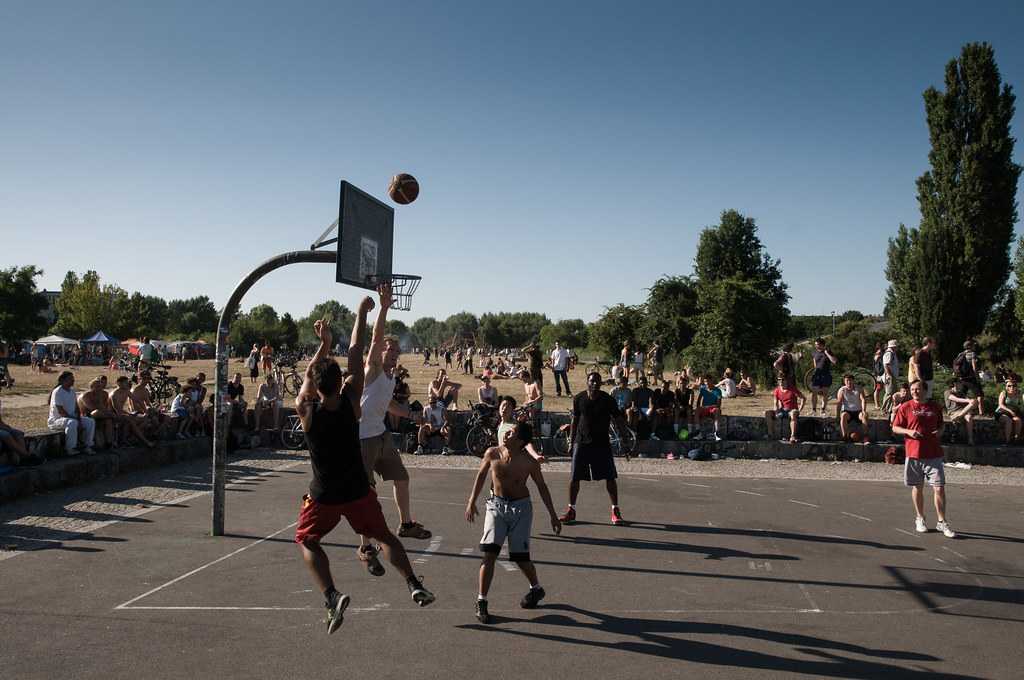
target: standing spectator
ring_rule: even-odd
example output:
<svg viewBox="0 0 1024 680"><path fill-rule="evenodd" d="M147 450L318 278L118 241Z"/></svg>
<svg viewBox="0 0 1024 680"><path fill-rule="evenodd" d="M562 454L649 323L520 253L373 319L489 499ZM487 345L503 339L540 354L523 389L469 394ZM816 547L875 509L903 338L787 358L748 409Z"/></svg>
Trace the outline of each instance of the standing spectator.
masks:
<svg viewBox="0 0 1024 680"><path fill-rule="evenodd" d="M620 353L619 366L621 367L628 382L630 374L630 364L632 357L632 352L630 342L627 340L623 345L623 347Z"/></svg>
<svg viewBox="0 0 1024 680"><path fill-rule="evenodd" d="M936 349L936 343L931 337L924 337L920 348L914 351L908 363L908 377L911 382L918 380L922 381L925 390L924 395L926 400L931 398L934 380L934 353Z"/></svg>
<svg viewBox="0 0 1024 680"><path fill-rule="evenodd" d="M795 369L796 363L792 354L793 348L793 343L786 343L783 347L778 357L773 364L777 377L782 377L787 385L795 387L796 383Z"/></svg>
<svg viewBox="0 0 1024 680"><path fill-rule="evenodd" d="M263 345L260 350L261 360L261 367L264 375L270 374L273 369L273 349L268 340L264 339L263 341Z"/></svg>
<svg viewBox="0 0 1024 680"><path fill-rule="evenodd" d="M768 439L781 438L780 428L782 419L788 417L790 421L790 432L789 443L794 444L798 442L797 435L797 427L800 411L805 404L806 400L804 396L795 385L791 385L780 375L778 379L778 384L773 393L774 403L774 410L765 411L765 416Z"/></svg>
<svg viewBox="0 0 1024 680"><path fill-rule="evenodd" d="M261 418L263 411L269 408L272 412L272 423L270 429L276 431L279 427L280 410L283 405L283 401L279 386L276 382L272 374L266 374L264 378L265 382L259 388L254 406L254 425L257 432L261 432Z"/></svg>
<svg viewBox="0 0 1024 680"><path fill-rule="evenodd" d="M431 357L431 352L429 347L424 347L423 350L424 363L422 364L425 366L429 365L430 355Z"/></svg>
<svg viewBox="0 0 1024 680"><path fill-rule="evenodd" d="M973 421L976 414L981 415L981 397L970 397L967 385L961 382L956 382L945 393L946 410L949 414L950 422L955 424L961 421L964 422L969 445L974 445ZM896 419L895 413L898 409L894 409L893 424ZM913 389L911 384L911 394Z"/></svg>
<svg viewBox="0 0 1024 680"><path fill-rule="evenodd" d="M880 410L882 408L881 399L881 395L884 383L884 368L883 361L884 351L880 343L877 343L874 351L872 363L875 380L875 385L873 393L873 399L875 408Z"/></svg>
<svg viewBox="0 0 1024 680"><path fill-rule="evenodd" d="M709 418L713 419L714 432L713 437L715 441L721 441L719 434L719 423L721 412L721 404L722 394L720 389L716 386L712 386L712 379L711 375L704 375L697 397L694 419L694 426L698 430L695 439L702 439L701 423L702 419Z"/></svg>
<svg viewBox="0 0 1024 680"><path fill-rule="evenodd" d="M900 359L898 353L898 342L894 339L890 339L887 344L886 350L882 357L882 380L884 387L884 400L890 400L897 389L900 373Z"/></svg>
<svg viewBox="0 0 1024 680"><path fill-rule="evenodd" d="M403 411L409 410L409 400L411 396L411 390L407 380L408 376L408 372L401 364L397 364L393 372L394 382L395 384L392 399ZM392 432L399 432L404 418L400 415L389 410L386 414L387 421Z"/></svg>
<svg viewBox="0 0 1024 680"><path fill-rule="evenodd" d="M1022 423L1022 396L1016 380L1010 379L1005 382L1005 389L999 394L996 416L1003 421L1004 441L1008 446L1013 439L1021 438Z"/></svg>
<svg viewBox="0 0 1024 680"><path fill-rule="evenodd" d="M159 357L155 347L146 335L141 338L142 342L138 348L139 364L138 369L140 372L148 369L155 365L159 364Z"/></svg>
<svg viewBox="0 0 1024 680"><path fill-rule="evenodd" d="M50 394L49 405L48 426L50 430L63 431L65 435L65 448L68 455L76 455L78 451L79 434L83 434L83 445L82 452L89 454L94 453L93 449L95 428L95 421L90 417L82 415L79 409L76 393L73 388L75 380L74 374L70 371L65 371L60 374L57 385Z"/></svg>
<svg viewBox="0 0 1024 680"><path fill-rule="evenodd" d="M569 385L567 375L569 360L569 352L561 346L559 342L555 342L555 346L550 356L550 363L554 376L554 380L557 396L561 397L561 384L564 383L566 396L573 396Z"/></svg>
<svg viewBox="0 0 1024 680"><path fill-rule="evenodd" d="M868 435L869 427L866 405L866 398L862 390L856 384L852 374L845 374L843 378L843 384L839 389L836 396L837 414L842 439L847 439L849 421L859 421L862 425L864 433L863 443L868 445L869 441Z"/></svg>
<svg viewBox="0 0 1024 680"><path fill-rule="evenodd" d="M463 369L464 373L471 375L473 374L473 365L474 347L470 346L466 350L464 358Z"/></svg>
<svg viewBox="0 0 1024 680"><path fill-rule="evenodd" d="M520 375L522 381L524 385L525 399L522 406L530 410L531 417L535 417L539 415L542 410L543 404L543 392L542 383L538 380L534 380L532 371L524 368Z"/></svg>
<svg viewBox="0 0 1024 680"><path fill-rule="evenodd" d="M833 380L831 371L833 365L837 364L837 359L829 350L823 338L818 337L814 342L815 349L811 352L811 356L814 368L811 380L811 389L812 415L817 411L817 398L821 397L822 404L821 411L822 415L827 414L827 405Z"/></svg>
<svg viewBox="0 0 1024 680"><path fill-rule="evenodd" d="M638 381L642 377L646 378L645 369L645 365L646 353L639 347L633 357L633 370Z"/></svg>
<svg viewBox="0 0 1024 680"><path fill-rule="evenodd" d="M648 354L653 380L658 381L664 381L663 371L664 369L664 350L656 340L649 349Z"/></svg>
<svg viewBox="0 0 1024 680"><path fill-rule="evenodd" d="M945 513L946 503L943 455L940 440L944 424L941 407L924 399L924 387L919 379L911 385L911 400L900 406L893 421L892 433L905 436L905 466L904 477L905 485L912 488L912 499L916 513L915 528L918 533L928 532L924 513L923 486L926 481L933 489L934 502L937 518L936 530L943 533L947 538L954 538L956 534L947 523Z"/></svg>
<svg viewBox="0 0 1024 680"><path fill-rule="evenodd" d="M30 349L30 370L35 372L36 371L41 372L40 368L41 358L42 358L38 350L42 347L37 342L33 342Z"/></svg>
<svg viewBox="0 0 1024 680"><path fill-rule="evenodd" d="M257 343L254 343L245 364L249 371L250 383L255 384L259 376L259 355L260 351Z"/></svg>
<svg viewBox="0 0 1024 680"><path fill-rule="evenodd" d="M443 352L445 364L445 369L451 369L453 365L452 362L452 352L450 347L446 347Z"/></svg>
<svg viewBox="0 0 1024 680"><path fill-rule="evenodd" d="M543 357L538 344L534 342L523 348L523 351L529 360L529 371L532 378L536 383L540 391L543 392Z"/></svg>
<svg viewBox="0 0 1024 680"><path fill-rule="evenodd" d="M954 379L973 389L974 397L983 397L983 392L979 375L977 359L974 342L969 339L963 343L963 350L954 360L952 366ZM979 415L984 415L983 403L980 403Z"/></svg>

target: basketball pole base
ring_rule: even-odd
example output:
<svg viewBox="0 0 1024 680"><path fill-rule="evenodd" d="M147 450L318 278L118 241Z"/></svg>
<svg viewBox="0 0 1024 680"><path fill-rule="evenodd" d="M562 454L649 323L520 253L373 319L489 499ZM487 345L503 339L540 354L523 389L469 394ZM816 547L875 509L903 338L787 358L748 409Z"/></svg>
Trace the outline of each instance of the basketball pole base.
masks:
<svg viewBox="0 0 1024 680"><path fill-rule="evenodd" d="M218 326L216 345L216 386L214 404L214 433L212 445L212 514L211 536L220 536L224 534L225 515L226 469L228 422L227 393L229 357L228 352L228 341L231 319L235 314L245 293L265 275L284 266L297 263L316 262L336 265L337 257L335 252L308 250L287 252L266 260L241 280L224 306Z"/></svg>

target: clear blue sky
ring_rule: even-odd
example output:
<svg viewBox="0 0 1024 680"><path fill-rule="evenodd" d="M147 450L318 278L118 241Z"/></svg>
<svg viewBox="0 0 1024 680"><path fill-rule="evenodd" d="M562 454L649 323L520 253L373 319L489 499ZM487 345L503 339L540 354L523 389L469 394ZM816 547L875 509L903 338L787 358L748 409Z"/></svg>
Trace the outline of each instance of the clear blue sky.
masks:
<svg viewBox="0 0 1024 680"><path fill-rule="evenodd" d="M338 180L344 178L381 197L393 172L410 171L422 181L420 200L397 211L395 270L425 276L407 323L425 314L442 318L457 311L535 310L557 318L594 319L607 304L642 302L646 287L662 274L690 274L699 231L731 207L755 218L771 255L781 258L795 313L882 309L886 240L900 223L919 223L914 180L926 168L928 144L921 93L930 85L942 86L944 66L968 40L993 43L1004 81L1024 89L1024 11L1020 2L740 3L549 2L467 3L6 2L0 8L0 267L33 263L45 269L44 287L57 288L67 270L97 269L105 281L169 298L207 294L220 306L245 272L273 253L306 247L337 214ZM300 265L275 272L250 292L242 307L264 302L298 317L328 297L354 307L362 293L333 283L333 269L324 265Z"/></svg>

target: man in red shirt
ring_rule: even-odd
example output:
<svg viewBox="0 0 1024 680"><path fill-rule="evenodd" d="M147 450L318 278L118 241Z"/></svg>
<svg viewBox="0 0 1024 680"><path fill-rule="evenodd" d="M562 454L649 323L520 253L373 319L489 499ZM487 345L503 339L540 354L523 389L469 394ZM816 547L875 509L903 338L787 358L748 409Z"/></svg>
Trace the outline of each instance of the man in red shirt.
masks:
<svg viewBox="0 0 1024 680"><path fill-rule="evenodd" d="M935 529L951 539L956 535L945 520L946 501L944 487L943 453L940 443L943 426L943 415L939 405L926 400L926 386L921 380L915 380L910 387L911 399L898 407L892 422L892 433L905 436L905 485L912 488L912 497L916 512L916 531L922 533L928 532L925 520L923 484L926 480L933 489L934 502L938 520Z"/></svg>
<svg viewBox="0 0 1024 680"><path fill-rule="evenodd" d="M795 385L791 386L786 378L780 375L778 379L778 385L773 394L775 402L775 409L764 411L768 439L780 438L781 420L788 416L790 420L790 443L797 443L796 433L799 414L804 405L806 400L804 396Z"/></svg>

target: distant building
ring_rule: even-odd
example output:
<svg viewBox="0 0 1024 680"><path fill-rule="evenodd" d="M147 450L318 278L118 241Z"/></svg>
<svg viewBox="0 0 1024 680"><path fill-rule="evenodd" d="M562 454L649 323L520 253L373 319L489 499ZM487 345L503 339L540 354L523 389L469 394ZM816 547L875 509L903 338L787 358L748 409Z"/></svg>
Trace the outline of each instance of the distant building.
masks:
<svg viewBox="0 0 1024 680"><path fill-rule="evenodd" d="M49 326L52 326L56 320L57 314L55 305L60 296L60 291L50 291L43 289L42 294L46 297L47 303L47 308L39 313L46 319Z"/></svg>

